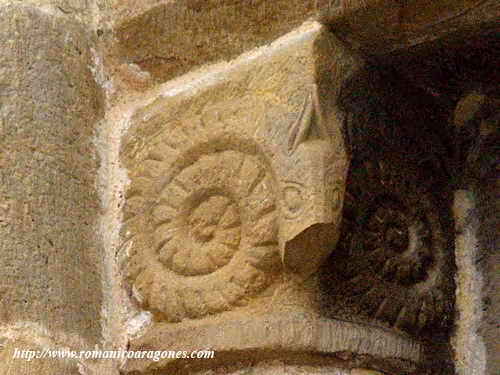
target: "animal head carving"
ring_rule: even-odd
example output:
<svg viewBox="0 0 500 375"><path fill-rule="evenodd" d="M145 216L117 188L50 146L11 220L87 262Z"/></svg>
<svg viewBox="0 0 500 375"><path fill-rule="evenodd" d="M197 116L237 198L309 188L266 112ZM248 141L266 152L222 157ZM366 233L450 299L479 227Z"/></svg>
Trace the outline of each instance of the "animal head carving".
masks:
<svg viewBox="0 0 500 375"><path fill-rule="evenodd" d="M328 255L338 237L347 165L345 154L340 150L336 150L331 138L332 133L328 127L334 126L333 121L324 115L319 99L317 86L313 85L311 91L306 98L301 111L295 122L289 127L286 155L283 159L281 197L280 253L285 267L293 272L306 276L315 271Z"/></svg>

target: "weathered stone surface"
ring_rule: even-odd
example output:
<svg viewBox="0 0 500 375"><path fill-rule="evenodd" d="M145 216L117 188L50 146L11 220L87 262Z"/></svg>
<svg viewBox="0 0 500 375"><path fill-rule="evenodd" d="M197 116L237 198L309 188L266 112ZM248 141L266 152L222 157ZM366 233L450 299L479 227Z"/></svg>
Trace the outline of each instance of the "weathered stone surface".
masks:
<svg viewBox="0 0 500 375"><path fill-rule="evenodd" d="M314 14L314 0L300 1L292 0L266 1L254 0L250 1L188 0L150 1L145 2L127 1L111 1L103 5L103 9L109 8L104 17L104 24L108 18L114 25L112 31L117 43L112 48L116 48L116 64L135 64L143 70L150 73L154 81L163 82L187 72L195 67L218 61L229 60L245 52L270 42L292 30ZM119 72L126 81L128 74L125 67Z"/></svg>
<svg viewBox="0 0 500 375"><path fill-rule="evenodd" d="M341 369L335 366L306 365L294 364L290 364L280 360L268 360L255 363L249 366L245 366L244 364L221 366L211 370L196 372L196 375L213 375L217 374L246 375L319 375L323 374L334 375L348 375L350 374L349 370Z"/></svg>
<svg viewBox="0 0 500 375"><path fill-rule="evenodd" d="M340 43L317 23L312 23L252 55L245 56L217 72L207 73L210 80L184 82L183 90L161 93L152 103L136 111L131 119L131 127L123 143L122 161L132 179L126 194L124 239L130 240L129 280L142 306L156 314L158 319L175 322L190 318L199 318L245 305L278 281L282 272L279 259L279 248L287 270L306 276L316 269L335 243L342 205L347 159L342 132L342 115L335 107L335 94L343 81L359 62L356 58L348 54Z"/></svg>
<svg viewBox="0 0 500 375"><path fill-rule="evenodd" d="M476 32L485 27L493 27L500 16L500 4L495 0L441 0L437 1L419 0L408 1L390 0L320 0L317 5L321 14L320 19L334 28L339 35L355 48L370 54L378 54L449 36L458 32L465 36L470 32Z"/></svg>
<svg viewBox="0 0 500 375"><path fill-rule="evenodd" d="M485 373L486 363L484 341L476 334L481 321L482 311L481 290L483 286L479 271L474 263L474 256L478 253L477 232L477 218L474 226L470 224L471 210L474 204L469 191L456 191L454 211L458 236L455 240L456 245L458 274L457 283L457 302L458 314L457 331L454 341L456 353L456 363L458 373L463 374L469 373L473 375Z"/></svg>
<svg viewBox="0 0 500 375"><path fill-rule="evenodd" d="M27 351L31 352L34 351L43 352L44 348L36 344L22 340L7 340L0 348L0 372L4 375L30 375L34 374L47 375L81 375L77 362L73 360L69 360L50 358L42 358L27 360L18 357L21 355L26 355Z"/></svg>
<svg viewBox="0 0 500 375"><path fill-rule="evenodd" d="M81 336L83 342L96 343L100 337L100 315L101 303L100 258L101 250L96 237L96 223L99 212L99 199L96 192L95 179L98 161L93 149L94 126L101 113L100 93L89 68L91 64L90 46L86 34L78 24L65 18L53 16L29 6L1 6L0 11L0 43L2 50L0 57L0 271L0 325L13 326L27 322L36 322L48 329Z"/></svg>
<svg viewBox="0 0 500 375"><path fill-rule="evenodd" d="M343 150L335 150L335 145L330 140L330 128L328 119L324 116L318 93L318 87L315 85L305 102L302 111L295 122L290 128L288 139L287 155L283 157L281 162L284 166L279 174L286 176L282 192L282 205L283 217L280 230L280 248L282 261L287 268L306 276L316 270L328 254L324 253L304 261L304 254L315 248L320 248L335 243L337 239L334 234L337 230L331 224L337 221L337 216L341 211L344 189L343 179L345 175L346 165L346 155L339 157ZM338 138L343 133L337 132ZM341 61L338 65L345 64Z"/></svg>
<svg viewBox="0 0 500 375"><path fill-rule="evenodd" d="M477 215L479 219L479 224L477 232L478 252L474 254L484 283L481 291L483 312L481 322L478 328L478 334L484 342L486 351L486 371L487 375L500 373L500 342L498 338L500 334L499 318L500 314L500 292L498 286L500 282L500 274L499 270L500 256L498 249L500 248L500 237L498 231L500 224L500 205L498 197L500 196L500 186L498 176L498 167L499 161L498 146L500 142L500 137L498 132L499 118L497 111L496 120L496 133L488 135L483 141L478 155L485 161L480 163L481 167L475 170L480 171L488 171L487 178L482 179L474 189L476 198ZM469 229L473 231L475 223L471 220ZM489 165L488 161L494 161ZM472 292L477 293L478 289Z"/></svg>
<svg viewBox="0 0 500 375"><path fill-rule="evenodd" d="M382 373L377 371L364 369L354 369L349 373L352 375L383 375Z"/></svg>
<svg viewBox="0 0 500 375"><path fill-rule="evenodd" d="M454 123L460 136L462 171L461 185L463 189L455 192L454 216L456 229L455 246L457 257L457 329L453 340L457 370L457 374L497 374L500 370L498 359L500 352L498 319L500 307L499 279L498 268L499 261L498 248L499 206L498 202L499 188L497 172L499 157L497 150L499 142L498 127L500 118L498 108L498 95L488 95L487 90L467 93L457 104L454 115Z"/></svg>
<svg viewBox="0 0 500 375"><path fill-rule="evenodd" d="M92 1L86 0L0 0L0 4L11 5L29 5L37 8L46 13L49 13L55 16L64 16L78 19L79 21L90 24L92 23L92 16L94 16L92 9Z"/></svg>
<svg viewBox="0 0 500 375"><path fill-rule="evenodd" d="M335 354L346 360L357 360L361 367L363 362L372 363L389 368L396 372L397 367L402 371L408 371L424 360L423 346L421 344L378 328L338 321L314 319L303 314L278 314L255 317L245 317L239 316L234 320L227 319L220 322L209 322L201 325L194 322L187 324L181 329L166 323L155 325L142 337L131 341L131 349L160 350L164 348L171 350L197 350L201 348L212 348L219 357L229 352L243 353L257 350L272 353L326 353ZM143 371L175 365L176 359L167 359L156 362L140 359L127 361L124 372Z"/></svg>

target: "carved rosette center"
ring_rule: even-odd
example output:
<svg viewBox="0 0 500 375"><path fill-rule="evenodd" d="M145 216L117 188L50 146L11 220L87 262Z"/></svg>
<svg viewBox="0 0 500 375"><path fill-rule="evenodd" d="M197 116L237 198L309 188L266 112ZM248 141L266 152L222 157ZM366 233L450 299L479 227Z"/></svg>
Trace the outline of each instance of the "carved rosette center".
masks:
<svg viewBox="0 0 500 375"><path fill-rule="evenodd" d="M380 202L367 219L363 246L368 256L373 258L372 266L375 272L388 281L393 281L405 285L415 284L426 279L428 270L432 261L432 255L431 251L432 241L430 226L425 216L416 212L414 207L406 207L398 202L386 200Z"/></svg>
<svg viewBox="0 0 500 375"><path fill-rule="evenodd" d="M169 240L159 251L159 260L168 268L180 275L191 276L208 274L228 264L234 254L239 248L241 236L241 222L239 218L238 207L231 198L218 194L206 198L193 207L188 207L185 215L180 214L181 230L177 236Z"/></svg>

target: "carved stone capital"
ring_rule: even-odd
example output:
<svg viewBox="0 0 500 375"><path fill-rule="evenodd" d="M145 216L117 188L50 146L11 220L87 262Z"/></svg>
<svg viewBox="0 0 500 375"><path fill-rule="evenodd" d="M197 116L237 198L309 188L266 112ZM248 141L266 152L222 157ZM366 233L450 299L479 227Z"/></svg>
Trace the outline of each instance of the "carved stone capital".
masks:
<svg viewBox="0 0 500 375"><path fill-rule="evenodd" d="M150 104L136 111L131 119L131 128L123 144L122 159L131 180L124 209L125 231L130 237L129 279L144 306L168 321L181 321L186 318L200 318L245 304L278 280L282 272L279 262L279 251L286 269L306 276L316 269L336 243L343 197L347 160L342 133L342 114L335 108L336 94L343 79L353 68L355 61L334 37L314 22L302 30L213 73L212 81L187 83L185 89L174 95L169 92L160 95Z"/></svg>
<svg viewBox="0 0 500 375"><path fill-rule="evenodd" d="M392 333L364 328L331 320L316 324L314 298L301 305L305 295L318 293L314 286L297 287L296 278L292 277L296 290L286 290L290 274L307 279L334 249L339 233L347 170L348 156L343 135L344 114L337 108L337 97L343 82L363 63L321 26L312 23L264 48L231 63L213 67L200 78L193 75L174 90L165 85L148 104L137 107L130 118L130 128L122 144L121 159L131 181L125 193L123 248L127 253L127 283L138 306L152 314L153 322L142 336L131 341L132 347L155 349L172 346L171 337L181 338L190 331L182 345L213 345L223 352L264 350L343 353L347 364L358 355L368 355L367 368L378 368L373 363L398 358L414 366L424 360L420 344ZM311 322L279 324L285 313L311 315ZM130 361L125 366L127 371L151 369L162 365ZM303 327L304 333L318 331L310 337L299 332L286 334L296 326ZM289 292L289 301L279 298ZM351 329L365 332L351 335ZM265 339L267 330L275 335ZM254 333L240 331L245 326ZM296 297L296 303L284 306ZM365 362L353 362L363 368Z"/></svg>

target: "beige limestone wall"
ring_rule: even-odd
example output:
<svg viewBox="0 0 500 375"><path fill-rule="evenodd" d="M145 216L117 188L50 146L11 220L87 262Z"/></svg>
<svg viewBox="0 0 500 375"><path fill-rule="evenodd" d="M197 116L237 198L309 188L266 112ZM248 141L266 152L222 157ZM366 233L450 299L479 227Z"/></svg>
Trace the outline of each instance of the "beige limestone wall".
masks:
<svg viewBox="0 0 500 375"><path fill-rule="evenodd" d="M35 349L64 347L79 350L92 348L102 341L101 311L103 299L102 282L102 262L103 248L97 235L100 200L97 190L96 177L100 160L95 150L96 124L103 115L102 93L93 76L92 42L86 29L75 19L40 8L17 3L13 5L0 5L0 276L0 334L7 348L1 354L0 370L1 374L52 374L57 371L62 374L78 374L80 363L50 360L28 363L22 360L14 360L10 354L14 347Z"/></svg>
<svg viewBox="0 0 500 375"><path fill-rule="evenodd" d="M453 342L456 353L456 370L459 375L492 375L498 373L499 366L498 361L499 346L498 341L498 288L494 286L498 284L498 257L495 253L494 244L498 239L491 235L493 229L490 225L498 220L491 214L495 212L495 203L491 196L486 198L484 189L475 189L467 190L458 190L455 195L456 244L458 273L457 280L457 318L456 331ZM489 236L484 235L489 232Z"/></svg>
<svg viewBox="0 0 500 375"><path fill-rule="evenodd" d="M454 341L457 354L456 358L457 372L462 375L479 375L486 374L486 351L484 342L477 332L483 318L483 309L481 293L485 281L476 265L475 260L479 250L477 234L478 226L477 218L472 220L476 203L472 192L464 190L456 191L454 211L456 223L456 244L458 275L457 280L457 303L458 315L457 330Z"/></svg>
<svg viewBox="0 0 500 375"><path fill-rule="evenodd" d="M246 1L194 0L150 1L140 3L129 1L102 1L101 5L103 9L103 31L108 39L109 54L115 65L115 73L128 83L129 87L135 88L154 83L163 82L185 73L194 68L210 63L231 59L251 49L268 43L287 33L313 15L315 9L313 0L302 1L292 0L267 1L257 0Z"/></svg>
<svg viewBox="0 0 500 375"><path fill-rule="evenodd" d="M67 17L82 23L83 24L92 24L97 17L96 11L97 9L95 0L0 0L0 4L4 5L23 6L31 6L45 13L57 16Z"/></svg>
<svg viewBox="0 0 500 375"><path fill-rule="evenodd" d="M322 365L315 364L313 359L310 364L288 363L291 361L271 360L255 362L250 366L243 363L233 363L226 366L221 366L211 370L205 370L193 373L196 375L214 375L218 374L237 375L280 375L284 374L291 375L367 375L384 375L377 371L362 369L342 369L333 365Z"/></svg>
<svg viewBox="0 0 500 375"><path fill-rule="evenodd" d="M486 27L494 27L500 15L500 3L495 0L440 0L436 1L422 0L403 1L399 0L318 0L317 4L320 20L331 26L339 36L355 49L367 54L383 54L396 50L403 50L412 46L452 36L459 39L465 37L472 32L476 32Z"/></svg>

